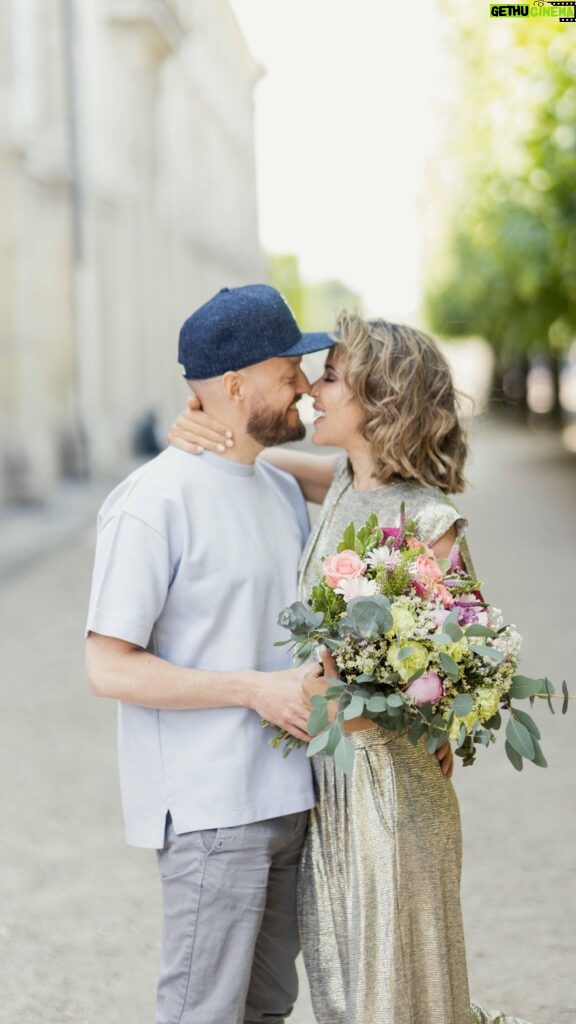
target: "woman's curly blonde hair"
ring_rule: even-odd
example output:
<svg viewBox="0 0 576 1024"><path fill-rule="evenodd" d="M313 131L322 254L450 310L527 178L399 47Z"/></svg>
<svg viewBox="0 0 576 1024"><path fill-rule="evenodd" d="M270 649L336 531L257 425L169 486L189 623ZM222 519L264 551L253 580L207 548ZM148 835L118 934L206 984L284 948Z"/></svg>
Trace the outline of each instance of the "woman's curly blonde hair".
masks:
<svg viewBox="0 0 576 1024"><path fill-rule="evenodd" d="M463 468L467 453L466 436L458 415L456 395L449 365L435 342L423 332L404 325L392 324L380 319L367 321L344 310L338 318L334 333L346 385L365 413L363 435L370 444L378 479L384 484L398 479L415 481L427 487L436 487L445 493L455 493L464 490Z"/></svg>

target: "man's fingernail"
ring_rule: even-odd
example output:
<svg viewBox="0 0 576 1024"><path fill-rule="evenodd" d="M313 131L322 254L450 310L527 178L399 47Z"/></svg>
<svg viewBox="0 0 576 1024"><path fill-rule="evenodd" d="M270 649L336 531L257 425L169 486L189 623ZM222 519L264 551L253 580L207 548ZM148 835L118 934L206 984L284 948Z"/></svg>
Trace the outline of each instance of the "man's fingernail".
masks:
<svg viewBox="0 0 576 1024"><path fill-rule="evenodd" d="M229 449L230 448L232 447L234 443L232 439L227 439L226 441L226 445Z"/></svg>
<svg viewBox="0 0 576 1024"><path fill-rule="evenodd" d="M227 430L226 433L226 437L231 438L232 438L233 435L231 430Z"/></svg>
<svg viewBox="0 0 576 1024"><path fill-rule="evenodd" d="M216 450L220 452L224 452L226 450L225 445L221 444L219 444L216 446Z"/></svg>

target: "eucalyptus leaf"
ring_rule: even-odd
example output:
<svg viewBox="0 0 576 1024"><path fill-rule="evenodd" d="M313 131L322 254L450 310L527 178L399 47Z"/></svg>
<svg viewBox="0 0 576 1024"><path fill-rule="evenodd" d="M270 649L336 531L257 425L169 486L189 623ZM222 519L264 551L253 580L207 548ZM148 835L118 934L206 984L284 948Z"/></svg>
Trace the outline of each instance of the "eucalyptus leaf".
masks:
<svg viewBox="0 0 576 1024"><path fill-rule="evenodd" d="M510 699L523 699L543 693L543 680L531 678L519 675L514 675L511 685L506 695Z"/></svg>
<svg viewBox="0 0 576 1024"><path fill-rule="evenodd" d="M393 693L387 697L387 702L388 708L394 709L402 707L405 703L404 698L399 694Z"/></svg>
<svg viewBox="0 0 576 1024"><path fill-rule="evenodd" d="M452 712L458 717L462 718L471 713L474 709L474 702L472 696L469 694L459 694L452 703L451 708Z"/></svg>
<svg viewBox="0 0 576 1024"><path fill-rule="evenodd" d="M466 627L464 631L467 637L478 637L493 638L497 636L496 631L486 626L479 623L474 623Z"/></svg>
<svg viewBox="0 0 576 1024"><path fill-rule="evenodd" d="M333 684L327 688L324 695L330 699L335 699L341 696L347 685L343 682L337 684Z"/></svg>
<svg viewBox="0 0 576 1024"><path fill-rule="evenodd" d="M514 768L519 772L523 770L523 761L522 757L510 743L506 739L505 746L505 751Z"/></svg>
<svg viewBox="0 0 576 1024"><path fill-rule="evenodd" d="M407 735L407 738L412 745L416 746L421 737L427 730L425 723L420 720L416 720L412 725Z"/></svg>
<svg viewBox="0 0 576 1024"><path fill-rule="evenodd" d="M538 740L541 738L541 734L537 725L528 713L514 707L511 712L514 718L521 722L527 729L530 733L532 737Z"/></svg>
<svg viewBox="0 0 576 1024"><path fill-rule="evenodd" d="M302 602L297 601L283 610L278 617L278 624L282 627L288 629L293 635L300 635L312 632L322 624L324 616L322 612L314 612Z"/></svg>
<svg viewBox="0 0 576 1024"><path fill-rule="evenodd" d="M354 762L355 750L353 742L346 736L342 735L339 742L334 751L334 759L336 763L340 768L344 774L349 774L352 770Z"/></svg>
<svg viewBox="0 0 576 1024"><path fill-rule="evenodd" d="M546 678L544 678L543 683L543 693L547 695L547 702L550 710L552 714L555 714L554 708L550 697L555 693L555 689L552 683Z"/></svg>
<svg viewBox="0 0 576 1024"><path fill-rule="evenodd" d="M447 732L434 729L431 732L427 740L427 749L429 753L433 754L447 741Z"/></svg>
<svg viewBox="0 0 576 1024"><path fill-rule="evenodd" d="M311 697L309 702L312 708L325 708L327 703L325 695L316 694Z"/></svg>
<svg viewBox="0 0 576 1024"><path fill-rule="evenodd" d="M308 745L307 752L307 756L311 757L325 748L328 741L329 733L329 729L326 729L314 737L313 738Z"/></svg>
<svg viewBox="0 0 576 1024"><path fill-rule="evenodd" d="M375 639L385 633L392 628L393 622L389 600L382 595L377 594L372 596L354 598L348 602L346 614L339 624L339 633L344 636L350 636L356 639Z"/></svg>
<svg viewBox="0 0 576 1024"><path fill-rule="evenodd" d="M413 654L415 649L413 646L407 646L401 648L398 654L397 658L400 663L405 660Z"/></svg>
<svg viewBox="0 0 576 1024"><path fill-rule="evenodd" d="M361 696L353 695L348 705L344 711L344 719L347 721L352 719L361 717L363 713L365 705L365 699Z"/></svg>
<svg viewBox="0 0 576 1024"><path fill-rule="evenodd" d="M534 758L535 750L531 734L525 726L514 718L510 717L506 727L506 737L511 746L520 754L524 757L530 759Z"/></svg>
<svg viewBox="0 0 576 1024"><path fill-rule="evenodd" d="M328 731L328 738L324 748L326 753L333 756L336 748L340 740L342 733L341 728L337 722L332 725Z"/></svg>
<svg viewBox="0 0 576 1024"><path fill-rule="evenodd" d="M453 641L449 634L445 632L439 632L431 635L430 639L435 643L442 646L452 645Z"/></svg>
<svg viewBox="0 0 576 1024"><path fill-rule="evenodd" d="M566 681L563 681L562 686L563 699L562 708L562 714L566 714L568 710L569 702L569 692L567 686Z"/></svg>
<svg viewBox="0 0 576 1024"><path fill-rule="evenodd" d="M431 724L434 728L439 730L446 731L447 723L442 714L437 713L433 715L431 720Z"/></svg>
<svg viewBox="0 0 576 1024"><path fill-rule="evenodd" d="M500 712L498 711L485 723L487 727L493 730L498 730L501 726L502 722L502 718Z"/></svg>
<svg viewBox="0 0 576 1024"><path fill-rule="evenodd" d="M457 663L446 652L442 651L439 656L440 663L443 670L446 674L452 678L457 678L459 674L459 669Z"/></svg>
<svg viewBox="0 0 576 1024"><path fill-rule="evenodd" d="M313 648L311 641L306 641L306 642L297 646L294 656L294 663L298 666L306 663L311 657Z"/></svg>
<svg viewBox="0 0 576 1024"><path fill-rule="evenodd" d="M308 717L307 728L309 735L314 736L326 728L328 724L328 706L326 701L323 708L315 708Z"/></svg>
<svg viewBox="0 0 576 1024"><path fill-rule="evenodd" d="M535 737L532 737L535 752L534 756L531 760L536 766L543 767L549 767L543 753L540 745L538 741Z"/></svg>
<svg viewBox="0 0 576 1024"><path fill-rule="evenodd" d="M452 642L455 642L461 639L464 634L462 628L455 622L445 620L442 625L442 631L450 637Z"/></svg>
<svg viewBox="0 0 576 1024"><path fill-rule="evenodd" d="M495 648L477 644L479 645L470 645L470 649L481 657L498 663L503 660L503 653Z"/></svg>
<svg viewBox="0 0 576 1024"><path fill-rule="evenodd" d="M387 706L387 699L384 694L376 693L367 701L366 708L369 712L380 712L386 710Z"/></svg>

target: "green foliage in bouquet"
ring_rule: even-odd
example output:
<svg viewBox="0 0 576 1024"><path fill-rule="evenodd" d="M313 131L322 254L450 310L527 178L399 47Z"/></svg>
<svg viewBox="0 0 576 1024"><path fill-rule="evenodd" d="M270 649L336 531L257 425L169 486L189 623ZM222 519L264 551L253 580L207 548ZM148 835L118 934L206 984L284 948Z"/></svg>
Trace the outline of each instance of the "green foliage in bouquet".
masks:
<svg viewBox="0 0 576 1024"><path fill-rule="evenodd" d="M449 559L439 560L417 535L418 523L407 519L401 507L400 528L382 529L373 514L359 531L349 523L335 556L324 559L324 577L313 587L308 605L298 601L282 612L278 623L289 631L293 650L296 663L305 663L322 644L333 653L341 678L331 679L325 694L312 697L308 731L313 738L308 748L309 757L321 751L333 756L344 772L351 771L355 748L345 729L346 722L360 717L376 722L382 729L404 736L415 746L423 737L431 755L450 739L466 766L473 764L478 746L490 747L506 716L506 753L515 770L522 771L524 759L545 768L538 727L529 713L513 705L511 701L545 699L553 713L554 685L547 679L534 679L515 674L522 640L514 626L502 624L500 613L483 602L478 583L463 570L456 549ZM284 745L284 757L301 742L278 730L272 745ZM569 697L566 682L562 683L563 713L567 710Z"/></svg>

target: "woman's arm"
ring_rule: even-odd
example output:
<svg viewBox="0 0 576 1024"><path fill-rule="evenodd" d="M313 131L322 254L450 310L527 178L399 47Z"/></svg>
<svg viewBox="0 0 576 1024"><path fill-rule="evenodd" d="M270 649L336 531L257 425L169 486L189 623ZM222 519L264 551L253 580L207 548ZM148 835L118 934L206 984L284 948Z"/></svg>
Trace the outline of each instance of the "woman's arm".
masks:
<svg viewBox="0 0 576 1024"><path fill-rule="evenodd" d="M455 526L453 526L433 544L431 548L437 558L447 558L449 557L456 542L458 534Z"/></svg>

